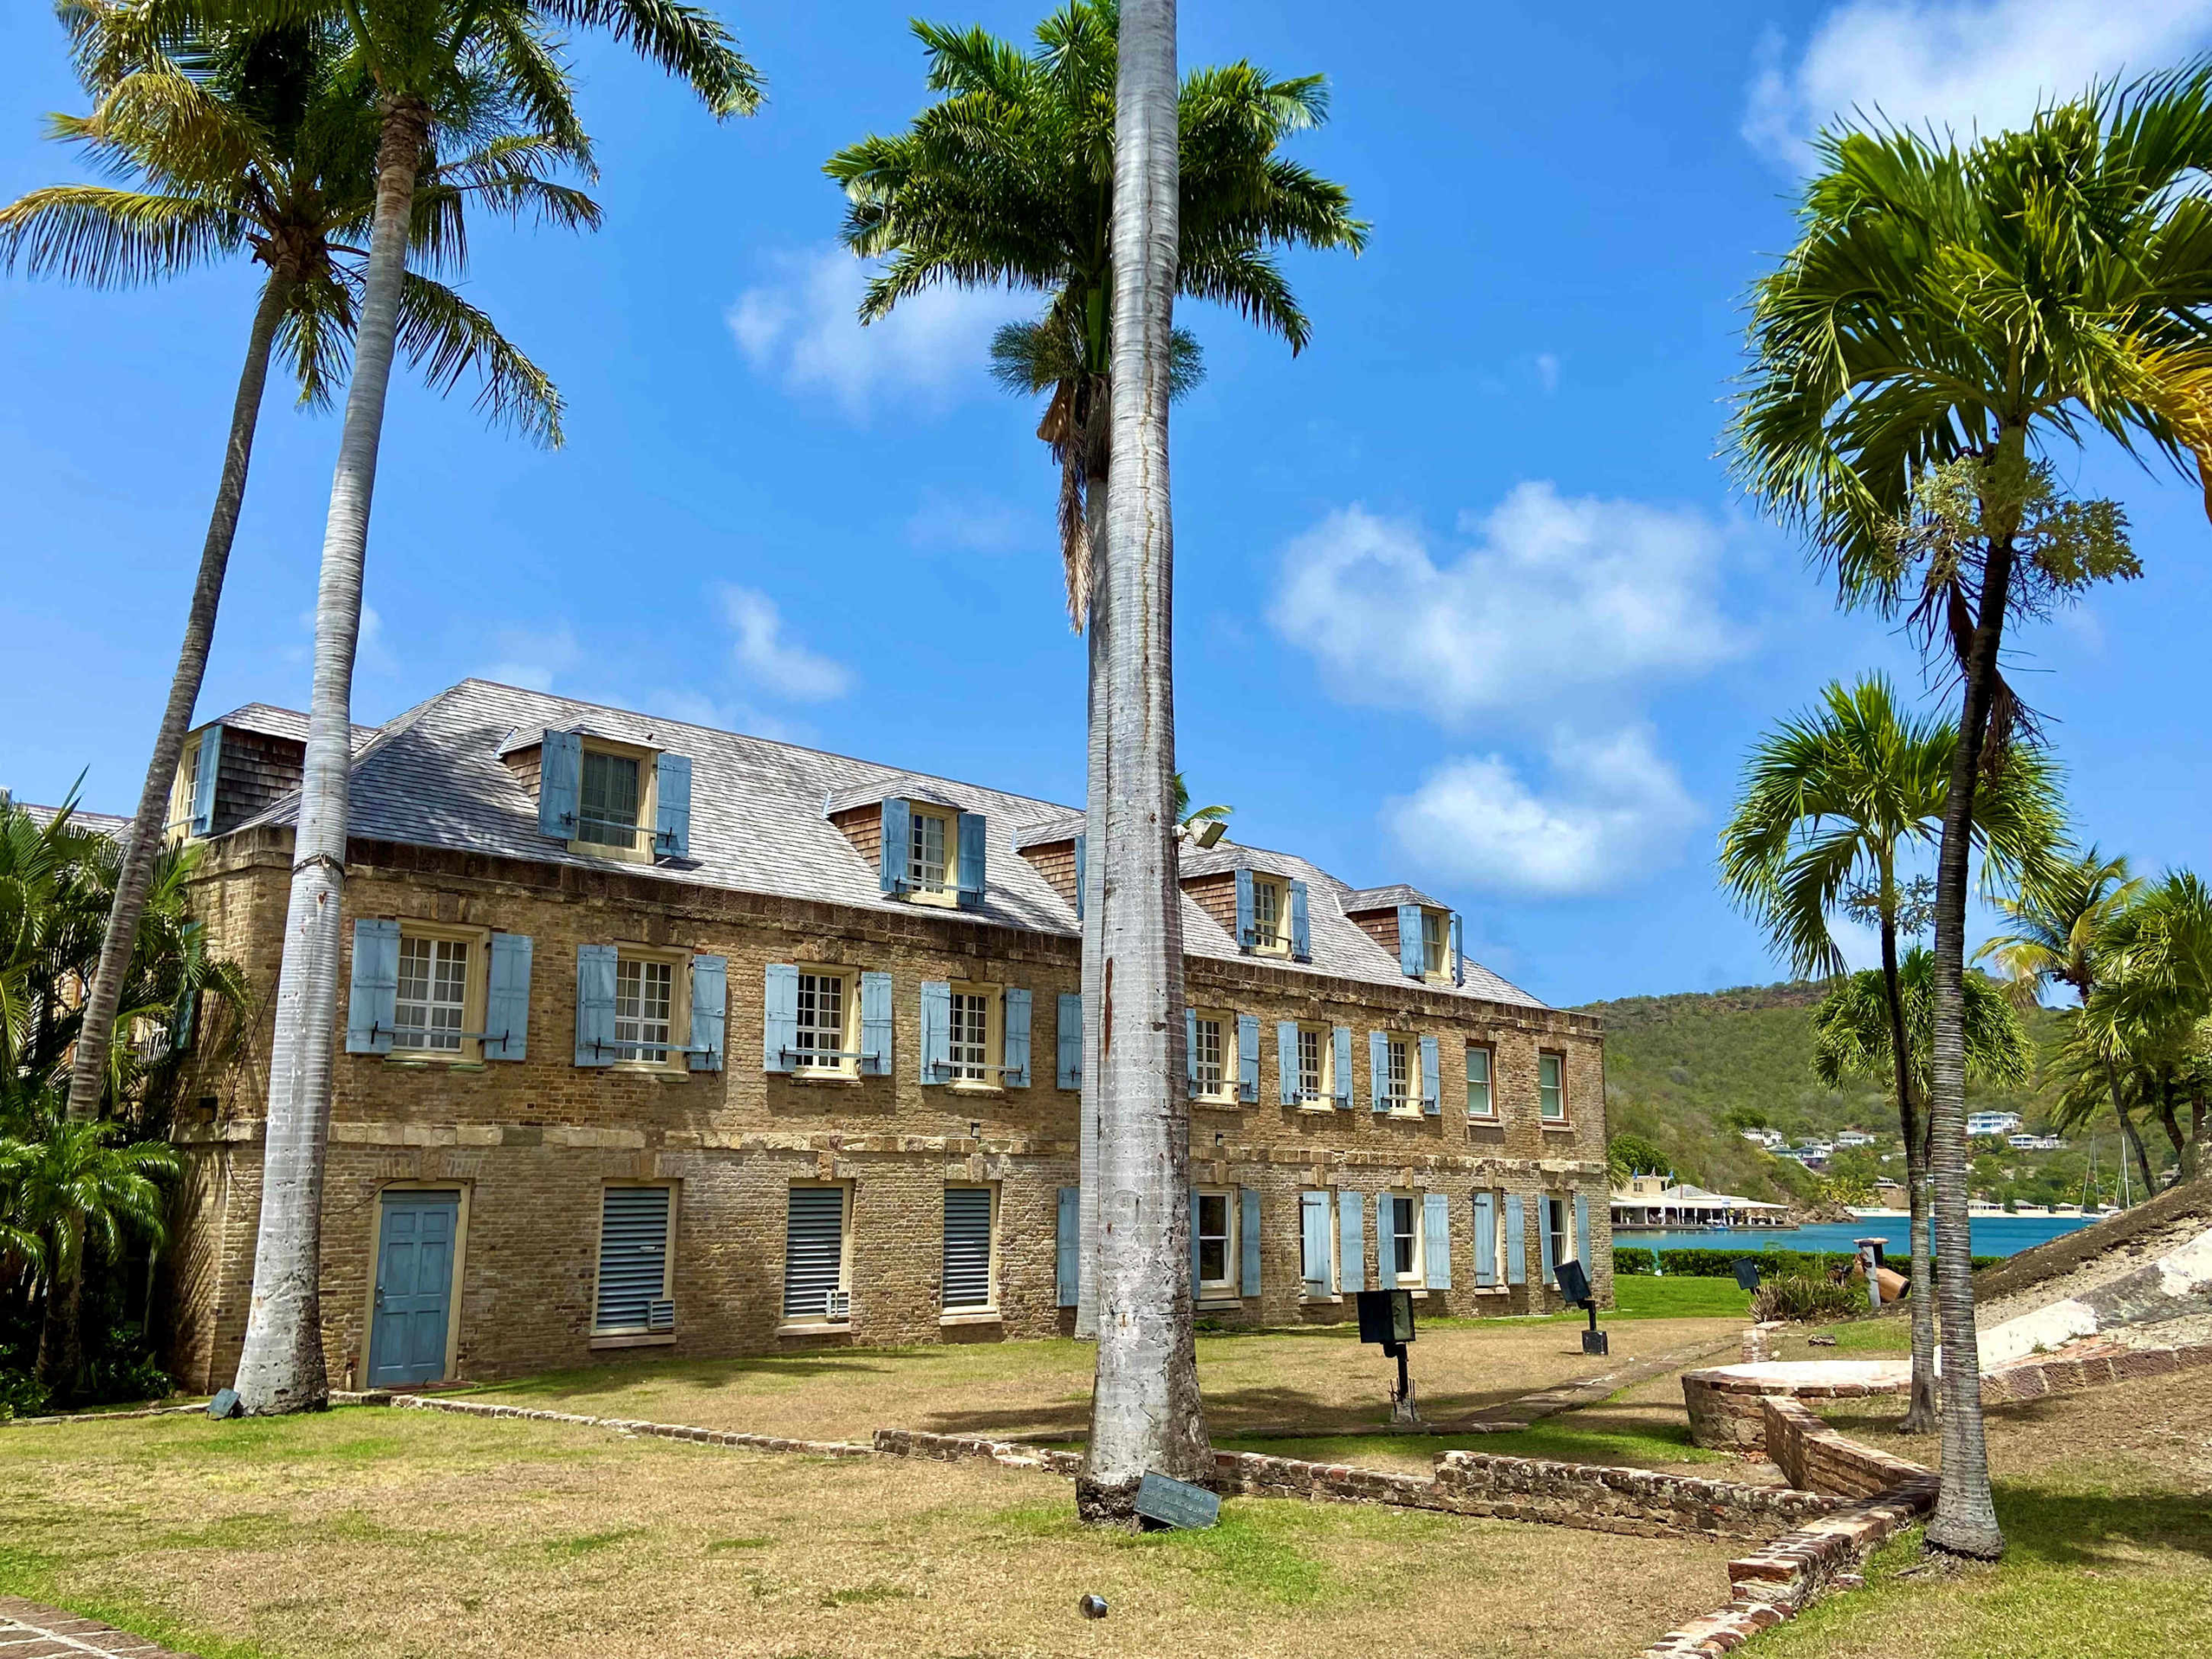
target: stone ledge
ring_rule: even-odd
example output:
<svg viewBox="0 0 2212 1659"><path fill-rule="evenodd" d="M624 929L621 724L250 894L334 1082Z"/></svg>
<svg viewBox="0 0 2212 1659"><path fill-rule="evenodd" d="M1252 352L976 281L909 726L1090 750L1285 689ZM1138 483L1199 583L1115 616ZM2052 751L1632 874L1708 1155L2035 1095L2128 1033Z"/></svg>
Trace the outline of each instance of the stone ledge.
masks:
<svg viewBox="0 0 2212 1659"><path fill-rule="evenodd" d="M355 1392L332 1391L331 1404L427 1410L488 1418L508 1419L596 1427L634 1435L758 1451L849 1458L873 1456L874 1448L864 1444L768 1436L635 1420L620 1420L443 1397L370 1390Z"/></svg>
<svg viewBox="0 0 2212 1659"><path fill-rule="evenodd" d="M2126 1349L2024 1359L2003 1365L1983 1374L1980 1381L1981 1401L1985 1406L2020 1402L2212 1365L2212 1343L2168 1349Z"/></svg>

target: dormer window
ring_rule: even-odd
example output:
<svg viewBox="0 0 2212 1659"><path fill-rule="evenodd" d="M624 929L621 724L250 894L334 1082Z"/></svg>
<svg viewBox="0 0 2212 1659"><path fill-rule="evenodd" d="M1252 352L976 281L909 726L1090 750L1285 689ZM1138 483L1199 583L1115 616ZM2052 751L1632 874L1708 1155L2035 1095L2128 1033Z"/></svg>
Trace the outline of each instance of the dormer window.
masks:
<svg viewBox="0 0 2212 1659"><path fill-rule="evenodd" d="M685 757L590 733L547 729L543 734L537 778L540 833L566 842L571 851L593 856L643 861L689 855L691 762ZM527 749L518 750L509 762L527 778Z"/></svg>
<svg viewBox="0 0 2212 1659"><path fill-rule="evenodd" d="M639 756L615 753L587 745L582 755L580 805L575 841L632 852L637 846L644 792L640 785L641 763Z"/></svg>
<svg viewBox="0 0 2212 1659"><path fill-rule="evenodd" d="M1306 884L1247 868L1234 872L1235 931L1240 949L1253 954L1310 959ZM1219 878L1201 878L1210 882Z"/></svg>
<svg viewBox="0 0 2212 1659"><path fill-rule="evenodd" d="M1411 888L1403 886L1357 891L1347 896L1344 907L1346 916L1377 943L1397 957L1402 973L1409 978L1436 984L1464 984L1463 931L1459 914Z"/></svg>
<svg viewBox="0 0 2212 1659"><path fill-rule="evenodd" d="M1425 908L1421 912L1421 933L1424 977L1437 978L1444 976L1447 973L1450 920L1448 913Z"/></svg>
<svg viewBox="0 0 2212 1659"><path fill-rule="evenodd" d="M943 903L948 889L947 874L948 842L953 839L948 815L922 808L911 809L906 876L910 893Z"/></svg>
<svg viewBox="0 0 2212 1659"><path fill-rule="evenodd" d="M982 905L986 873L986 818L942 801L894 795L855 807L838 807L833 796L824 813L862 849L874 839L882 893L920 904L978 909Z"/></svg>

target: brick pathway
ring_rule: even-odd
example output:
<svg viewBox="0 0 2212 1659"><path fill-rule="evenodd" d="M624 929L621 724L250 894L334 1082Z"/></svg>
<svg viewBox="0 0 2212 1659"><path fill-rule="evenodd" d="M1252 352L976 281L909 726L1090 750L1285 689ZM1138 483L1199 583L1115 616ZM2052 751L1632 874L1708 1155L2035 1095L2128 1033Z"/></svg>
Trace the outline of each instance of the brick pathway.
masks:
<svg viewBox="0 0 2212 1659"><path fill-rule="evenodd" d="M1471 1419L1442 1427L1440 1432L1510 1432L1526 1428L1537 1421L1604 1401L1622 1389L1680 1369L1738 1344L1740 1338L1733 1335L1717 1341L1707 1340L1681 1348L1631 1360L1597 1376L1540 1390L1476 1413Z"/></svg>
<svg viewBox="0 0 2212 1659"><path fill-rule="evenodd" d="M78 1618L64 1610L17 1599L0 1598L0 1659L77 1659L82 1656L129 1656L130 1659L194 1659L194 1656L176 1654L140 1637L90 1619Z"/></svg>

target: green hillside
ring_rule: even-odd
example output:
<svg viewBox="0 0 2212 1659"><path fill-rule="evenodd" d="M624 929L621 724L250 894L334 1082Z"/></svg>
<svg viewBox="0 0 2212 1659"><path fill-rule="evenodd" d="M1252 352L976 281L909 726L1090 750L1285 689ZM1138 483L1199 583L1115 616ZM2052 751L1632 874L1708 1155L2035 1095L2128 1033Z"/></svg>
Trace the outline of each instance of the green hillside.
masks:
<svg viewBox="0 0 2212 1659"><path fill-rule="evenodd" d="M1585 1007L1605 1021L1609 1130L1641 1136L1667 1151L1682 1177L1709 1187L1764 1198L1787 1199L1803 1186L1802 1172L1743 1140L1738 1127L1747 1116L1799 1141L1853 1127L1895 1135L1895 1118L1887 1091L1876 1084L1827 1090L1812 1073L1810 1011L1823 993L1818 984L1802 981L1766 986L1617 1000ZM2039 1083L2020 1091L1969 1090L1969 1107L2020 1110L2033 1128L2043 1122L2043 1096ZM2046 1046L2055 1039L2054 1015L2040 1011L2030 1016L2031 1031Z"/></svg>

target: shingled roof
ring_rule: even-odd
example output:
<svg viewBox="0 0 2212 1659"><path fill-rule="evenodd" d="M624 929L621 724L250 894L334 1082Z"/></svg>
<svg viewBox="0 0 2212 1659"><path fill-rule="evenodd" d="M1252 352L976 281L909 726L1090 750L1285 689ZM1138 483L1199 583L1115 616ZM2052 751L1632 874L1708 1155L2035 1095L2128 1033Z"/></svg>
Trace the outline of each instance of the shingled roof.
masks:
<svg viewBox="0 0 2212 1659"><path fill-rule="evenodd" d="M1071 904L1015 849L1050 828L1064 837L1079 826L1080 809L796 746L474 679L457 684L386 723L354 753L349 833L358 837L588 867L619 868L624 874L872 909L908 909L906 902L881 893L876 869L825 816L825 803L858 804L910 791L984 814L988 823L986 894L974 920L1071 937L1080 930ZM500 753L526 744L530 733L582 727L601 736L687 756L693 766L689 856L648 866L596 859L540 834L534 800ZM1312 964L1249 957L1270 968L1403 986L1399 963L1343 913L1347 886L1300 857L1267 853L1269 870L1308 883ZM1235 943L1217 922L1187 897L1183 903L1185 950L1193 957L1241 959ZM1536 1008L1541 1001L1470 961L1464 988L1428 986L1433 991ZM240 828L294 822L298 801L294 795ZM1205 857L1250 850L1220 846Z"/></svg>

